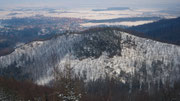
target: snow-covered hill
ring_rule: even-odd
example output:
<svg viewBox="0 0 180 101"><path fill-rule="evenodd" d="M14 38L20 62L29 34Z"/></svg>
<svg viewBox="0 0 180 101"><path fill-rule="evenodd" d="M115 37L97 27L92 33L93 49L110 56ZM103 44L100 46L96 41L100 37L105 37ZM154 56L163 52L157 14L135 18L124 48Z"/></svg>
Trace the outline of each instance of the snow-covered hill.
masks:
<svg viewBox="0 0 180 101"><path fill-rule="evenodd" d="M107 74L112 77L115 77L120 80L124 83L133 81L131 79L137 79L140 85L147 84L149 88L151 84L155 84L160 85L161 83L165 85L168 81L172 86L175 81L180 80L180 47L173 45L159 42L144 38L141 38L117 29L101 28L99 29L94 29L86 31L80 33L68 34L69 33L59 36L58 36L46 41L38 41L32 42L21 47L16 49L15 51L8 55L0 57L0 66L1 70L0 74L3 75L3 73L8 71L13 72L12 70L20 69L20 76L26 76L31 79L35 82L39 84L46 84L53 80L53 73L55 67L62 71L68 60L76 75L83 77L86 80L95 80L99 78L105 77Z"/></svg>

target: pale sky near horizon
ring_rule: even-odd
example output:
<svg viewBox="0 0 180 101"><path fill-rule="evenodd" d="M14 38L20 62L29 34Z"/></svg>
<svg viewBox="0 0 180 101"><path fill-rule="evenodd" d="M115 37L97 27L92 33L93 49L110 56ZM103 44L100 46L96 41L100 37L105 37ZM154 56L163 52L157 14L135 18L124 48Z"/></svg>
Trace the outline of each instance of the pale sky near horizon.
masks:
<svg viewBox="0 0 180 101"><path fill-rule="evenodd" d="M173 5L178 5L180 4L180 0L0 0L0 8L6 7L4 8L13 7L68 7L74 7L74 8L90 6L97 7L108 7L117 6L128 7L132 6L136 7L140 6L149 7L173 7Z"/></svg>

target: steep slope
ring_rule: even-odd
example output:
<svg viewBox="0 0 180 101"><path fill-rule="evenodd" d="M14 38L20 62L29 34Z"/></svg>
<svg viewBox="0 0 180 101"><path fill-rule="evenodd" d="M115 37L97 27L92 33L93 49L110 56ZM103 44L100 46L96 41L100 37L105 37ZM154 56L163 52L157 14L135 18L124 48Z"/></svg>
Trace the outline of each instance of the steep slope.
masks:
<svg viewBox="0 0 180 101"><path fill-rule="evenodd" d="M51 39L46 41L35 41L18 48L12 53L8 55L0 57L0 61L1 75L10 75L14 73L13 68L19 70L18 76L22 77L26 77L33 80L39 84L46 84L53 80L53 76L54 70L62 71L67 63L69 63L75 72L76 75L83 77L87 81L91 80L95 80L107 76L115 77L120 80L124 83L132 83L133 79L135 79L139 82L140 88L143 84L148 86L149 89L153 85L157 85L166 84L168 81L171 86L176 81L180 79L180 47L173 45L159 42L148 39L137 37L131 34L122 31L122 30L107 28L101 28L99 29L90 29L90 30L75 34L65 34Z"/></svg>
<svg viewBox="0 0 180 101"><path fill-rule="evenodd" d="M155 22L147 24L131 27L128 29L140 32L143 32L144 34L144 36L158 40L163 42L170 43L178 45L180 45L180 16L179 18L167 19L162 20Z"/></svg>

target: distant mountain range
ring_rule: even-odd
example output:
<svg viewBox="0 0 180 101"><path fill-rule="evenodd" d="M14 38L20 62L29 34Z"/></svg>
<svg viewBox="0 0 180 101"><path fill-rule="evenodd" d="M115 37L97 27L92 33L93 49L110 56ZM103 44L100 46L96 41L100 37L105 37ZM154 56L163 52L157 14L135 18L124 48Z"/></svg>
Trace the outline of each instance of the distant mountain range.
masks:
<svg viewBox="0 0 180 101"><path fill-rule="evenodd" d="M151 23L137 26L131 27L127 29L139 32L144 33L144 37L145 36L152 39L158 40L163 42L170 43L178 45L180 45L180 17L176 18L170 19L165 19Z"/></svg>

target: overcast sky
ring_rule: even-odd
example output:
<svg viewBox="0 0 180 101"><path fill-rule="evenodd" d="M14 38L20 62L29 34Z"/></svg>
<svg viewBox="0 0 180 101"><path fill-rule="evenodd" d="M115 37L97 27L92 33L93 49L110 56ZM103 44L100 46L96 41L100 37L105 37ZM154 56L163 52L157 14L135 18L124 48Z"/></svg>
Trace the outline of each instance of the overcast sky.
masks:
<svg viewBox="0 0 180 101"><path fill-rule="evenodd" d="M133 7L169 7L167 6L173 7L174 5L178 5L180 4L180 0L0 0L0 8L7 7L40 7L68 7L66 8L73 7L77 8L80 7L106 7L119 6L126 7L124 6Z"/></svg>

